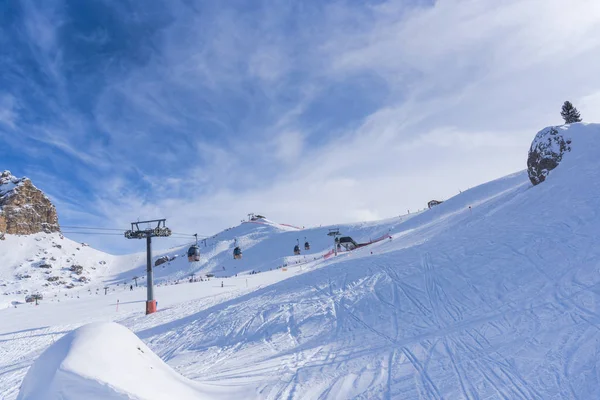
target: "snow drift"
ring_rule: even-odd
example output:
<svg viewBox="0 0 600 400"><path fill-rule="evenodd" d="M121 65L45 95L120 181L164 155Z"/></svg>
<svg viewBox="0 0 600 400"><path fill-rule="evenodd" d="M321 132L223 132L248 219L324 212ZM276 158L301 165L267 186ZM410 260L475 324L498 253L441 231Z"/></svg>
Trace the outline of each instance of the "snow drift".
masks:
<svg viewBox="0 0 600 400"><path fill-rule="evenodd" d="M153 400L166 399L202 399L207 397L194 383L180 376L168 366L128 329L116 323L92 323L84 326L66 335L46 350L33 365L25 377L18 400L42 400L59 399L63 400L126 399L133 398Z"/></svg>

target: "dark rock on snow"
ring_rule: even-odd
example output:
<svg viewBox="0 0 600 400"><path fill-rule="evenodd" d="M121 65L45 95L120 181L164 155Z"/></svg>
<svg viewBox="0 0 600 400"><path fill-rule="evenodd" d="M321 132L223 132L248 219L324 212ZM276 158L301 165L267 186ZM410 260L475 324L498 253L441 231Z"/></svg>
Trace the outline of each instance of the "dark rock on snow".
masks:
<svg viewBox="0 0 600 400"><path fill-rule="evenodd" d="M528 156L527 162L529 178L533 185L537 185L545 180L551 170L555 169L561 163L564 154L571 151L571 138L565 136L567 131L560 131L555 127L548 127L538 132L531 145Z"/></svg>

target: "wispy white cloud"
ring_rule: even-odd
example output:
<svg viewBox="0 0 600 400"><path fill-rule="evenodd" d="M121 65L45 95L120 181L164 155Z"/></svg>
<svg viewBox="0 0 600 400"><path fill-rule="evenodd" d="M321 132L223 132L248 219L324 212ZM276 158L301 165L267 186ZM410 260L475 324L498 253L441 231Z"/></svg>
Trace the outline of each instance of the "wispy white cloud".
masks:
<svg viewBox="0 0 600 400"><path fill-rule="evenodd" d="M4 125L12 130L14 130L18 118L18 114L16 100L12 95L8 94L0 94L0 124Z"/></svg>
<svg viewBox="0 0 600 400"><path fill-rule="evenodd" d="M50 108L61 117L35 127L29 134L89 166L98 163L98 171L78 172L94 194L83 198L91 219L113 226L124 226L137 218L166 217L178 231L210 233L236 223L251 210L295 225L314 225L391 216L422 207L432 198L448 198L463 189L524 168L528 146L536 131L546 125L561 123L558 111L564 99L572 100L587 120L600 117L597 105L600 86L600 3L592 0L509 0L492 4L485 0L442 0L432 3L391 0L368 4L349 2L256 3L251 10L223 3L168 1L161 10L160 24L143 44L139 60L121 65L119 59L107 61L96 92L90 98L91 117L74 107L67 89L64 46L58 33L67 20L59 0L42 9L27 2L27 31L38 61L65 93L53 97ZM134 14L125 2L109 6L128 25L143 24L143 15L154 15L152 9ZM21 122L14 104L3 107L0 101L0 122L10 127ZM109 27L81 39L91 45L104 45L114 37ZM385 87L349 85L357 76ZM86 218L57 196L74 220ZM347 86L345 94L333 100L332 87ZM372 109L366 110L361 100L374 98ZM108 237L107 247L122 249L121 245Z"/></svg>
<svg viewBox="0 0 600 400"><path fill-rule="evenodd" d="M304 137L302 133L298 131L285 131L275 135L273 142L274 147L273 151L276 158L285 163L296 163L303 153L304 147Z"/></svg>
<svg viewBox="0 0 600 400"><path fill-rule="evenodd" d="M567 4L563 1L508 2L492 7L486 2L442 1L433 6L407 11L388 2L356 25L369 31L341 29L341 36L334 36L321 48L330 60L328 73L336 80L341 76L367 70L386 76L391 85L397 85L397 95L389 99L388 105L367 118L359 127L342 132L335 141L308 154L280 181L252 193L240 195L241 202L259 207L262 202L282 218L330 222L357 214L363 203L370 203L374 216L422 206L431 197L448 197L462 188L524 168L526 150L533 134L542 126L560 122L557 111L567 90L579 96L600 84L587 66L584 82L570 76L571 70L580 68L580 64L599 66L597 51L599 45L597 4L583 1L573 5L566 14L562 11ZM335 9L334 20L360 20L360 16L348 9ZM297 203L302 215L285 210L290 203ZM355 185L338 185L348 179L356 181ZM312 220L310 214L312 209L319 210Z"/></svg>
<svg viewBox="0 0 600 400"><path fill-rule="evenodd" d="M61 48L58 37L58 31L64 23L63 8L66 6L62 0L50 0L42 2L35 2L31 0L24 0L21 3L25 18L23 19L25 31L29 38L29 42L31 46L32 53L38 58L39 64L50 77L55 80L62 80L62 75L61 70L63 61Z"/></svg>

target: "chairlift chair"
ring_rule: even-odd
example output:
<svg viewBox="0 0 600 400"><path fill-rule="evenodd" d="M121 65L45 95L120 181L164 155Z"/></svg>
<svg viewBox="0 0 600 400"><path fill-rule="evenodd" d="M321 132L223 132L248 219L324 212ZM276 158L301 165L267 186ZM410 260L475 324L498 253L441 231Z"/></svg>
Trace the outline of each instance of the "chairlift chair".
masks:
<svg viewBox="0 0 600 400"><path fill-rule="evenodd" d="M193 245L189 248L187 253L189 262L195 262L200 261L200 250L198 244L198 235L194 233L195 239L195 244Z"/></svg>
<svg viewBox="0 0 600 400"><path fill-rule="evenodd" d="M187 254L189 263L190 262L195 262L200 261L200 250L198 245L192 245L188 250Z"/></svg>
<svg viewBox="0 0 600 400"><path fill-rule="evenodd" d="M233 254L233 258L236 259L241 259L242 257L242 252L239 246L236 246L234 249Z"/></svg>

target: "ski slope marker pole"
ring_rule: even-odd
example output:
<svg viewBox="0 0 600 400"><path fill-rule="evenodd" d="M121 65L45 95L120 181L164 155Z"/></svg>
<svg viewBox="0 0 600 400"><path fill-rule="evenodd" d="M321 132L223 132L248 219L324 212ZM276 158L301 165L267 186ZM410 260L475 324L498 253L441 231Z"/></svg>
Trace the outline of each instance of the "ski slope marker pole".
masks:
<svg viewBox="0 0 600 400"><path fill-rule="evenodd" d="M119 301L117 298L116 311L118 312Z"/></svg>

